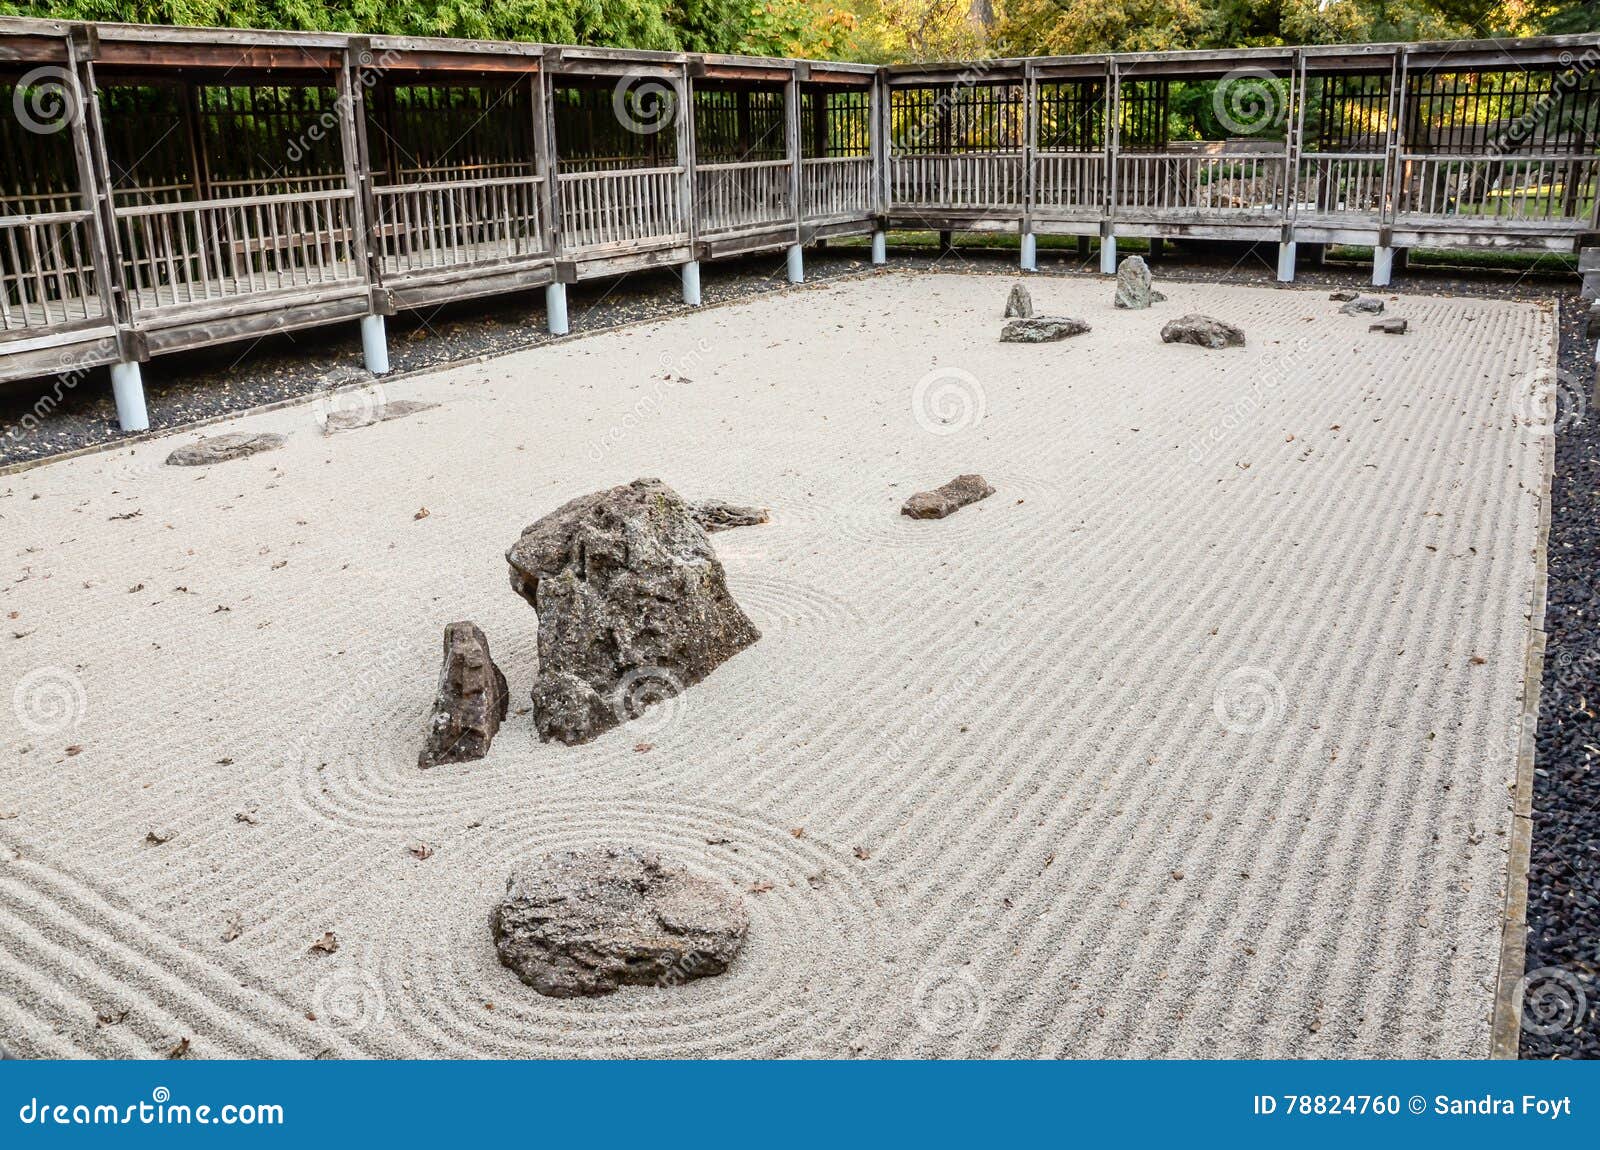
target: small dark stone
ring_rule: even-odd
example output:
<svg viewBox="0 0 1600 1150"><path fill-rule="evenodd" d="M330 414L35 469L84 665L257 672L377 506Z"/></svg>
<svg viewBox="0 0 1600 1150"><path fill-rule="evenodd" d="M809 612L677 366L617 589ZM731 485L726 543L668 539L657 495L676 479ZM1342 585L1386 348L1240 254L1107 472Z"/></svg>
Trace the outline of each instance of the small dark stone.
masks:
<svg viewBox="0 0 1600 1150"><path fill-rule="evenodd" d="M330 412L324 422L323 433L329 435L342 431L358 429L406 416L439 406L433 403L407 400L393 400L371 407L361 407Z"/></svg>
<svg viewBox="0 0 1600 1150"><path fill-rule="evenodd" d="M902 508L902 514L914 519L941 519L970 504L986 498L994 493L995 489L978 474L964 474L931 491L918 492L907 499Z"/></svg>
<svg viewBox="0 0 1600 1150"><path fill-rule="evenodd" d="M739 896L730 888L636 849L604 847L553 854L509 876L505 897L491 915L491 930L501 962L538 993L561 998L610 994L623 985L671 986L724 972L742 947L750 921Z"/></svg>
<svg viewBox="0 0 1600 1150"><path fill-rule="evenodd" d="M242 458L281 447L286 440L284 435L273 433L228 433L200 439L175 450L166 458L166 464L172 466L202 466Z"/></svg>
<svg viewBox="0 0 1600 1150"><path fill-rule="evenodd" d="M486 637L472 622L452 622L444 631L444 656L426 742L419 756L419 768L483 759L508 712L509 694L506 678L491 658Z"/></svg>
<svg viewBox="0 0 1600 1150"><path fill-rule="evenodd" d="M1091 328L1087 322L1079 318L1046 316L1018 319L1013 320L1005 325L1000 338L1001 342L1024 343L1037 343L1057 341L1089 332Z"/></svg>
<svg viewBox="0 0 1600 1150"><path fill-rule="evenodd" d="M1346 289L1339 289L1330 293L1328 297L1330 301L1343 302L1353 301L1360 298L1360 293L1354 290Z"/></svg>
<svg viewBox="0 0 1600 1150"><path fill-rule="evenodd" d="M729 594L723 568L689 506L659 479L643 480L577 498L528 527L507 554L513 588L537 610L539 673L532 694L535 724L542 738L573 744L587 741L705 678L720 664L760 639L760 633Z"/></svg>
<svg viewBox="0 0 1600 1150"><path fill-rule="evenodd" d="M1385 305L1383 300L1376 297L1360 296L1343 304L1339 310L1344 315L1377 315L1384 313Z"/></svg>
<svg viewBox="0 0 1600 1150"><path fill-rule="evenodd" d="M1408 321L1404 318L1389 318L1369 325L1369 331L1380 332L1388 334L1405 334L1408 329Z"/></svg>
<svg viewBox="0 0 1600 1150"><path fill-rule="evenodd" d="M769 521L768 510L759 507L739 505L716 498L691 502L689 506L694 518L706 532L711 533L735 528L765 524Z"/></svg>
<svg viewBox="0 0 1600 1150"><path fill-rule="evenodd" d="M1162 341L1168 343L1185 343L1215 350L1230 347L1240 347L1245 345L1245 336L1240 328L1222 320L1200 314L1189 314L1166 323L1160 332Z"/></svg>
<svg viewBox="0 0 1600 1150"><path fill-rule="evenodd" d="M1004 314L1005 318L1031 318L1034 313L1030 294L1027 288L1020 282L1012 286L1009 293Z"/></svg>

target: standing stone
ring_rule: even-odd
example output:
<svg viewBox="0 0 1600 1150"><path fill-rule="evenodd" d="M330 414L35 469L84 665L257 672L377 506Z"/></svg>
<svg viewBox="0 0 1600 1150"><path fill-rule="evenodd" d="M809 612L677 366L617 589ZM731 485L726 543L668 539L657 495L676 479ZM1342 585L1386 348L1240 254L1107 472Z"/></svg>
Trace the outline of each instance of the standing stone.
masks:
<svg viewBox="0 0 1600 1150"><path fill-rule="evenodd" d="M1119 309L1143 310L1149 308L1153 303L1164 301L1166 296L1152 287L1150 271L1146 262L1141 256L1133 255L1121 261L1117 269L1114 306Z"/></svg>
<svg viewBox="0 0 1600 1150"><path fill-rule="evenodd" d="M1162 341L1168 343L1185 343L1214 350L1229 347L1242 347L1245 343L1244 333L1236 326L1215 318L1199 314L1189 314L1166 323L1160 332Z"/></svg>
<svg viewBox="0 0 1600 1150"><path fill-rule="evenodd" d="M579 497L529 526L507 553L512 588L535 608L538 616L539 675L532 693L536 726L542 739L580 744L631 718L645 706L700 681L725 660L757 641L761 635L728 592L723 568L688 504L658 479L639 479L627 485Z"/></svg>
<svg viewBox="0 0 1600 1150"><path fill-rule="evenodd" d="M486 637L472 622L450 623L444 634L444 656L426 742L419 756L419 767L426 768L441 764L483 759L508 711L509 693L506 678L491 658Z"/></svg>
<svg viewBox="0 0 1600 1150"><path fill-rule="evenodd" d="M227 433L201 439L178 448L169 454L165 463L170 466L202 466L242 458L281 447L287 438L283 435L274 433Z"/></svg>
<svg viewBox="0 0 1600 1150"><path fill-rule="evenodd" d="M1022 283L1016 283L1011 287L1004 313L1005 318L1031 318L1034 314L1031 296L1027 288Z"/></svg>
<svg viewBox="0 0 1600 1150"><path fill-rule="evenodd" d="M509 877L505 897L492 914L491 930L501 962L541 995L561 998L610 994L623 984L668 987L724 972L742 946L750 922L741 900L733 890L633 848L603 848L555 853Z"/></svg>
<svg viewBox="0 0 1600 1150"><path fill-rule="evenodd" d="M980 474L964 474L931 491L918 492L908 498L902 508L902 514L913 519L941 519L968 505L992 495L995 490Z"/></svg>
<svg viewBox="0 0 1600 1150"><path fill-rule="evenodd" d="M1059 341L1091 331L1090 325L1084 320L1071 317L1036 317L1013 320L1005 325L1000 338L1001 342L1022 343L1038 343Z"/></svg>

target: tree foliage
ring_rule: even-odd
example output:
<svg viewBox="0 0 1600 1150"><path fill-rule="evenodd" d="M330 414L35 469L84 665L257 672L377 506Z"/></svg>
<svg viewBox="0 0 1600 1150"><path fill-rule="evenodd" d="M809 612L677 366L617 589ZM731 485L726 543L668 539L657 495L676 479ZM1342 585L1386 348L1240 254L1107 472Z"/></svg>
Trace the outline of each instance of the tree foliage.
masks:
<svg viewBox="0 0 1600 1150"><path fill-rule="evenodd" d="M1520 35L1600 30L1600 0L665 0L310 0L0 0L0 14L86 20L530 40L558 43L888 61L974 58L989 56Z"/></svg>

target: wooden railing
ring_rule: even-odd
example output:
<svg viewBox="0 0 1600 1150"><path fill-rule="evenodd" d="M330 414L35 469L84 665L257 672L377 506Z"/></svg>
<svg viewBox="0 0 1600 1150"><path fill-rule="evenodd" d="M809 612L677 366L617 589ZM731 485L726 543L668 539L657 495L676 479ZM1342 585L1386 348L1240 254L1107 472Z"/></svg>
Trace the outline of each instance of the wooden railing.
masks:
<svg viewBox="0 0 1600 1150"><path fill-rule="evenodd" d="M1097 216L1105 210L1109 197L1107 156L1104 152L1041 152L1035 158L1034 204L1036 208L1049 214Z"/></svg>
<svg viewBox="0 0 1600 1150"><path fill-rule="evenodd" d="M698 226L703 234L738 231L781 224L795 220L790 183L791 166L788 160L775 160L701 165L695 172L695 196Z"/></svg>
<svg viewBox="0 0 1600 1150"><path fill-rule="evenodd" d="M1594 156L1479 156L1401 155L1397 214L1405 216L1454 217L1465 223L1506 220L1572 223L1590 219L1594 208L1597 169L1600 159Z"/></svg>
<svg viewBox="0 0 1600 1150"><path fill-rule="evenodd" d="M1388 211L1390 203L1389 169L1384 154L1363 154L1303 154L1299 166L1299 184L1294 192L1298 217L1330 221L1374 222Z"/></svg>
<svg viewBox="0 0 1600 1150"><path fill-rule="evenodd" d="M543 180L534 175L408 183L373 188L381 270L399 275L445 268L496 263L541 256L547 252L541 208Z"/></svg>
<svg viewBox="0 0 1600 1150"><path fill-rule="evenodd" d="M82 210L30 215L0 216L0 333L21 332L31 333L106 318L95 273L90 233L92 214Z"/></svg>
<svg viewBox="0 0 1600 1150"><path fill-rule="evenodd" d="M1121 154L1116 159L1116 203L1119 214L1163 213L1174 214L1206 213L1216 218L1244 215L1283 215L1285 204L1286 157L1256 154L1209 154L1164 152Z"/></svg>
<svg viewBox="0 0 1600 1150"><path fill-rule="evenodd" d="M838 217L857 217L873 213L878 208L873 183L874 164L871 156L850 156L805 159L802 164L802 200L804 216L810 221Z"/></svg>
<svg viewBox="0 0 1600 1150"><path fill-rule="evenodd" d="M357 259L352 219L354 192L345 190L117 207L116 212L124 279L136 312L147 312L170 306L280 291L362 282L366 272Z"/></svg>
<svg viewBox="0 0 1600 1150"><path fill-rule="evenodd" d="M1022 204L1024 187L1023 156L1015 153L972 153L957 154L896 155L891 164L892 199L894 203L914 207L993 209L998 208L1016 208Z"/></svg>
<svg viewBox="0 0 1600 1150"><path fill-rule="evenodd" d="M679 166L650 168L630 168L564 173L558 177L561 227L567 251L616 245L632 245L675 239L688 234L680 184L685 169Z"/></svg>

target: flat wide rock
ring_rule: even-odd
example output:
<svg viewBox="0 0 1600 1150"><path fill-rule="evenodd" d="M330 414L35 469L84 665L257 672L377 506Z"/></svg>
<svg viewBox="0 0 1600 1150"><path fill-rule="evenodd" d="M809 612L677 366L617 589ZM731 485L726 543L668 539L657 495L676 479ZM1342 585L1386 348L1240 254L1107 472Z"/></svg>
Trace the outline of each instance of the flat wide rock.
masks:
<svg viewBox="0 0 1600 1150"><path fill-rule="evenodd" d="M768 509L746 505L741 505L718 499L707 499L692 502L689 507L695 519L706 532L711 533L742 527L766 524L769 520Z"/></svg>
<svg viewBox="0 0 1600 1150"><path fill-rule="evenodd" d="M1152 287L1152 277L1147 263L1141 256L1133 255L1122 260L1117 269L1114 305L1118 309L1141 310L1149 308L1153 303L1165 301L1166 296Z"/></svg>
<svg viewBox="0 0 1600 1150"><path fill-rule="evenodd" d="M1344 303L1339 310L1344 315L1375 315L1382 314L1385 309L1385 303L1381 298L1366 296L1359 296L1354 299Z"/></svg>
<svg viewBox="0 0 1600 1150"><path fill-rule="evenodd" d="M491 658L486 637L474 623L463 621L450 624L444 632L443 661L424 747L419 756L419 766L425 768L440 764L473 761L484 757L508 712L509 694L506 678Z"/></svg>
<svg viewBox="0 0 1600 1150"><path fill-rule="evenodd" d="M1089 332L1092 327L1084 320L1072 317L1055 317L1047 316L1015 319L1005 325L1000 338L1002 342L1023 343L1038 343L1058 341Z"/></svg>
<svg viewBox="0 0 1600 1150"><path fill-rule="evenodd" d="M992 495L995 490L982 476L975 474L963 474L935 489L914 494L902 506L902 514L914 519L941 519L968 505Z"/></svg>
<svg viewBox="0 0 1600 1150"><path fill-rule="evenodd" d="M325 435L367 427L379 423L408 416L438 406L433 403L409 400L393 400L371 407L361 407L330 412L324 421L323 430Z"/></svg>
<svg viewBox="0 0 1600 1150"><path fill-rule="evenodd" d="M1391 317L1369 325L1369 331L1380 332L1388 334L1405 334L1408 329L1408 319L1397 317Z"/></svg>
<svg viewBox="0 0 1600 1150"><path fill-rule="evenodd" d="M1031 318L1034 314L1031 296L1027 288L1022 283L1016 283L1010 288L1004 313L1005 318Z"/></svg>
<svg viewBox="0 0 1600 1150"><path fill-rule="evenodd" d="M175 450L164 461L171 466L203 466L246 457L279 448L287 440L285 435L273 433L229 433L200 439Z"/></svg>
<svg viewBox="0 0 1600 1150"><path fill-rule="evenodd" d="M699 876L654 854L630 848L603 847L552 854L509 877L505 897L492 913L491 930L501 962L541 995L564 998L610 994L623 985L652 985L664 988L724 972L742 947L750 923L740 897L730 886Z"/></svg>
<svg viewBox="0 0 1600 1150"><path fill-rule="evenodd" d="M1246 341L1243 331L1236 326L1220 319L1200 314L1188 314L1165 324L1160 332L1162 341L1168 343L1184 343L1215 350L1230 347L1243 347Z"/></svg>
<svg viewBox="0 0 1600 1150"><path fill-rule="evenodd" d="M760 633L729 594L723 568L689 505L658 479L643 479L575 499L526 528L507 554L512 588L535 608L538 616L539 674L532 693L535 723L541 738L573 744L585 742L705 678L715 667L760 639Z"/></svg>

